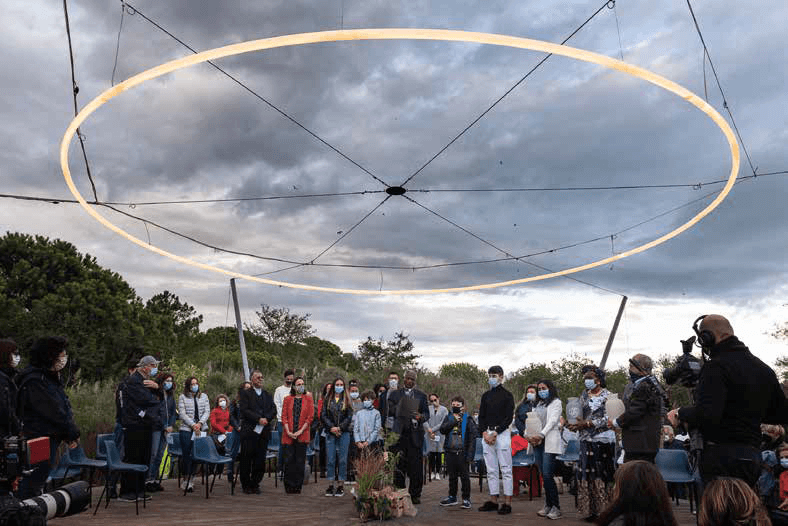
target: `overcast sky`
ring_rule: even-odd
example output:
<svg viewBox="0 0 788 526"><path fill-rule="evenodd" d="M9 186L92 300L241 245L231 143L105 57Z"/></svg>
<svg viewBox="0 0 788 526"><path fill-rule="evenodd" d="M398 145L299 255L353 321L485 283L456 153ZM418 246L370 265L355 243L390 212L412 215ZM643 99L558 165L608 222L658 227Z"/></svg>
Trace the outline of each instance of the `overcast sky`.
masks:
<svg viewBox="0 0 788 526"><path fill-rule="evenodd" d="M463 43L399 41L314 44L222 59L217 64L346 156L341 156L205 63L136 87L103 107L82 126L99 200L138 204L118 208L221 248L292 261L339 265L418 267L526 255L600 238L594 242L517 261L445 266L418 270L366 269L310 265L272 274L273 279L318 285L378 290L453 287L520 278L544 272L527 262L558 271L638 246L675 228L700 211L723 185L653 189L561 191L459 192L473 190L702 183L728 177L730 152L717 126L687 103L642 81L562 57L551 58L407 184L405 197L392 196L345 238L347 231L385 199L384 188L402 184L536 64L541 53ZM712 214L675 240L611 265L565 278L478 293L371 298L302 291L238 281L244 321L251 322L261 302L309 314L317 334L352 352L366 336L390 338L399 329L410 335L425 366L435 368L448 361L469 361L485 367L498 362L507 370L577 352L599 360L623 293L630 299L609 361L618 365L635 352L677 354L697 315L714 312L728 316L742 340L769 364L786 352L786 344L768 336L775 324L788 320L786 175L774 175L741 182ZM560 42L600 7L602 2L288 1L160 2L137 0L131 5L196 49L298 32L377 27L441 28L499 33ZM2 193L70 198L59 167L58 145L74 113L63 7L53 2L7 0L0 19L3 125L0 129ZM783 40L788 3L775 0L753 4L723 0L697 0L693 7L749 155L760 173L788 170L787 49ZM205 315L204 329L227 322L228 280L225 276L183 266L137 247L97 224L79 206L0 199L0 229L65 239L124 277L144 300L167 288ZM701 44L685 1L621 0L614 9L604 9L568 43L654 70L703 96L704 72ZM72 0L69 7L80 106L116 82L190 52L136 13L124 14L115 64L122 7L118 1ZM272 272L291 265L211 250L103 208L101 213L134 235L179 255L249 274ZM355 195L199 204L141 205L148 201L349 193ZM71 148L71 169L83 196L93 198L76 140ZM708 101L724 115L722 98L706 63ZM753 174L743 155L740 176Z"/></svg>

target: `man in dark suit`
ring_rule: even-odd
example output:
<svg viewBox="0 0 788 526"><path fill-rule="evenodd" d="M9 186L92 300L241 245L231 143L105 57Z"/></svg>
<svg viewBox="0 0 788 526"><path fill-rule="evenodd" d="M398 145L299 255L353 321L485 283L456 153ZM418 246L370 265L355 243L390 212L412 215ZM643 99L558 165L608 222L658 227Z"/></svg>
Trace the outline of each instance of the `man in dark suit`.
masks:
<svg viewBox="0 0 788 526"><path fill-rule="evenodd" d="M398 465L394 478L394 483L397 488L405 488L405 474L410 480L408 490L414 504L419 504L423 485L422 452L426 424L429 417L427 395L423 392L415 388L417 376L416 370L408 370L404 377L404 387L391 394L388 400L388 414L394 414L394 419L392 431L399 434L399 441L391 448L395 453L399 453Z"/></svg>
<svg viewBox="0 0 788 526"><path fill-rule="evenodd" d="M273 399L269 393L262 388L263 382L262 373L258 370L253 370L251 377L252 389L245 389L240 392L239 402L241 417L241 427L240 476L243 492L247 494L261 494L260 485L263 477L268 444L270 438L272 423L277 413Z"/></svg>
<svg viewBox="0 0 788 526"><path fill-rule="evenodd" d="M397 403L400 395L399 384L399 374L395 371L391 371L388 376L388 381L386 390L379 395L379 409L381 416L382 425L386 433L392 431L394 422Z"/></svg>

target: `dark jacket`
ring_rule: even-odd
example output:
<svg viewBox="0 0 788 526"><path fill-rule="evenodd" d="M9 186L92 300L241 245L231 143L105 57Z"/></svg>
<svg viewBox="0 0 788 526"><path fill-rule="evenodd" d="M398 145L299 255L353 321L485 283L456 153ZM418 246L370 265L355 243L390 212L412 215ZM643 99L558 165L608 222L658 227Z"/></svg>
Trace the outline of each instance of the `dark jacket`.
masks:
<svg viewBox="0 0 788 526"><path fill-rule="evenodd" d="M240 431L241 423L240 405L239 401L233 400L230 404L230 424L235 431Z"/></svg>
<svg viewBox="0 0 788 526"><path fill-rule="evenodd" d="M694 407L687 407L679 409L679 418L693 427L699 427L705 441L718 444L743 445L758 448L761 436L760 423L782 424L788 422L788 409L785 396L773 370L750 352L746 346L734 336L724 340L710 350L710 359L702 368L696 392L696 402Z"/></svg>
<svg viewBox="0 0 788 526"><path fill-rule="evenodd" d="M119 395L121 407L121 423L125 429L163 429L161 417L161 401L154 391L144 385L144 378L139 372L135 372L124 381L119 388Z"/></svg>
<svg viewBox="0 0 788 526"><path fill-rule="evenodd" d="M403 409L403 402L407 396L407 390L403 387L392 394L389 400L390 404L396 399L394 426L393 431L400 434L400 443L409 440L412 445L416 447L422 447L425 434L423 424L429 420L428 398L426 394L414 387L412 390L411 395L417 402L419 416L414 425L412 416L405 413Z"/></svg>
<svg viewBox="0 0 788 526"><path fill-rule="evenodd" d="M483 393L480 403L478 428L482 433L489 429L493 429L499 434L508 429L512 422L514 410L514 399L512 394L501 385L499 385L494 388L490 389Z"/></svg>
<svg viewBox="0 0 788 526"><path fill-rule="evenodd" d="M532 412L536 404L537 403L526 400L518 405L515 412L515 425L520 435L524 436L527 413Z"/></svg>
<svg viewBox="0 0 788 526"><path fill-rule="evenodd" d="M345 399L343 395L337 403L333 397L325 399L322 408L320 419L323 426L327 433L334 427L338 427L343 432L350 431L352 422L353 412L351 404L345 404Z"/></svg>
<svg viewBox="0 0 788 526"><path fill-rule="evenodd" d="M23 434L30 438L48 436L56 441L73 441L80 437L80 433L75 424L71 406L57 372L49 371L29 366L18 375L17 384L19 389L17 414L24 426Z"/></svg>
<svg viewBox="0 0 788 526"><path fill-rule="evenodd" d="M648 376L638 380L629 394L624 400L625 412L616 419L622 430L622 443L624 450L628 453L656 453L659 447L663 409L665 404L664 391L653 376Z"/></svg>
<svg viewBox="0 0 788 526"><path fill-rule="evenodd" d="M272 422L276 417L277 413L275 404L271 395L266 390L262 389L259 396L253 388L244 390L240 393L239 402L241 418L241 432L246 435L254 433L254 428L258 425L261 418L268 419L268 424L263 428L262 434L270 434L272 426Z"/></svg>
<svg viewBox="0 0 788 526"><path fill-rule="evenodd" d="M389 389L384 392L380 401L380 407L382 423L382 427L387 428L387 419L391 418L392 422L396 420L397 405L402 395L402 391L398 389L393 390Z"/></svg>
<svg viewBox="0 0 788 526"><path fill-rule="evenodd" d="M473 418L467 413L463 413L460 420L455 419L452 413L449 413L440 426L440 433L445 436L444 443L444 449L449 452L465 451L465 462L471 462L475 455L476 439L478 436L478 428ZM458 450L451 446L451 433L456 430L462 434L463 442L463 450Z"/></svg>
<svg viewBox="0 0 788 526"><path fill-rule="evenodd" d="M17 388L14 379L16 376L16 371L12 368L2 368L0 371L0 437L19 434L19 422L16 415L17 401Z"/></svg>
<svg viewBox="0 0 788 526"><path fill-rule="evenodd" d="M174 396L174 390L162 391L163 398L160 402L159 407L159 411L161 423L160 429L164 429L168 427L174 427L178 416L176 406L176 400Z"/></svg>

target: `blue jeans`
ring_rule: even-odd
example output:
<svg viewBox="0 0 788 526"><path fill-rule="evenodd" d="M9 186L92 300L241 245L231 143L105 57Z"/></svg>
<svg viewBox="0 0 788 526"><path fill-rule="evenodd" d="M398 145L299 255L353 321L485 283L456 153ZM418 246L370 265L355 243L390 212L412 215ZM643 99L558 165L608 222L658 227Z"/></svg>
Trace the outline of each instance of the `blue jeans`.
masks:
<svg viewBox="0 0 788 526"><path fill-rule="evenodd" d="M124 442L124 429L122 425L118 422L116 422L113 432L113 440L115 444L121 459L125 457Z"/></svg>
<svg viewBox="0 0 788 526"><path fill-rule="evenodd" d="M228 469L230 477L232 477L234 473L234 465L239 453L241 444L240 441L240 432L234 429L231 433L233 442L230 451L226 450L225 454L234 460L228 465ZM228 436L228 440L230 440L229 435Z"/></svg>
<svg viewBox="0 0 788 526"><path fill-rule="evenodd" d="M555 460L557 455L552 453L546 453L544 444L543 443L538 446L533 448L536 463L542 475L545 494L545 506L560 508L557 486L555 482L554 475Z"/></svg>
<svg viewBox="0 0 788 526"><path fill-rule="evenodd" d="M151 461L148 472L147 481L158 481L159 469L166 443L164 435L164 431L154 430L151 437Z"/></svg>
<svg viewBox="0 0 788 526"><path fill-rule="evenodd" d="M326 477L328 481L333 481L335 474L335 465L338 456L338 473L337 480L344 482L347 476L347 462L350 439L350 432L344 432L338 438L332 433L327 433L326 440L326 454L327 470Z"/></svg>
<svg viewBox="0 0 788 526"><path fill-rule="evenodd" d="M192 461L191 454L193 443L191 439L193 432L192 430L186 431L180 430L179 434L182 452L181 463L182 470L181 472L184 477L188 477L191 472Z"/></svg>

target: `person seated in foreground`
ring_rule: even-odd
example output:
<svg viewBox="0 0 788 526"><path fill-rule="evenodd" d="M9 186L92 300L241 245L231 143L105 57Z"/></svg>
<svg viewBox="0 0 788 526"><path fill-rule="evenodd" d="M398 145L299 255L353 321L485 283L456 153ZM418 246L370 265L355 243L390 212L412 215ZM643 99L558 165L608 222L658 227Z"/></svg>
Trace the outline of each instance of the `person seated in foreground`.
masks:
<svg viewBox="0 0 788 526"><path fill-rule="evenodd" d="M712 481L705 487L699 508L698 521L698 526L737 526L741 525L760 526L771 526L771 522L765 508L754 490L742 479L726 477L721 477Z"/></svg>
<svg viewBox="0 0 788 526"><path fill-rule="evenodd" d="M677 522L673 513L671 500L664 480L655 465L642 459L624 463L615 473L615 487L611 501L597 519L596 524L602 526L612 525L619 526L677 526Z"/></svg>

